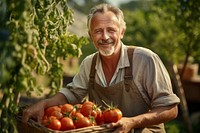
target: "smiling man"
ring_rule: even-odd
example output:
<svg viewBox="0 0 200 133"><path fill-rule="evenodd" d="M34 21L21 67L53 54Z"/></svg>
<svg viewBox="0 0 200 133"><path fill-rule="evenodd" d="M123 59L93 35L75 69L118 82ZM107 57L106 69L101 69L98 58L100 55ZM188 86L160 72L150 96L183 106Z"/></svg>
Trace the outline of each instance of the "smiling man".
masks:
<svg viewBox="0 0 200 133"><path fill-rule="evenodd" d="M32 105L25 110L23 114L23 121L27 122L30 117L36 117L40 122L44 113L44 109L50 106L58 105L66 103L70 103L72 104L79 103L87 96L89 96L89 100L93 101L104 108L105 103L117 105L123 114L123 118L117 122L109 124L107 128L117 128L114 132L119 133L135 132L137 133L156 132L161 133L165 132L164 125L163 123L176 118L178 112L177 105L180 101L178 97L173 92L169 74L157 54L148 49L140 47L132 47L124 45L121 40L123 38L126 27L124 20L123 12L119 8L106 4L100 4L91 9L91 11L88 17L88 32L93 43L97 50L97 52L86 57L81 64L79 73L75 74L73 81L63 88L54 96Z"/></svg>

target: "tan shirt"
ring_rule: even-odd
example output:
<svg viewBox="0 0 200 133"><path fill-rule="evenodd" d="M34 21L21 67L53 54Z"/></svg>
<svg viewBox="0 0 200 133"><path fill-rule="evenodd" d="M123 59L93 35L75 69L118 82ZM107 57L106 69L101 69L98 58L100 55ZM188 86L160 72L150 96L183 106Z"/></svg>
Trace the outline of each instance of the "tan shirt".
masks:
<svg viewBox="0 0 200 133"><path fill-rule="evenodd" d="M156 54L149 50L145 48L140 47L136 47L133 57L133 67L132 69L133 79L142 96L146 102L152 108L160 106L166 106L181 102L180 101L179 98L173 93L172 88L171 82L167 71L160 59ZM73 77L73 82L69 83L66 88L63 88L59 91L64 94L70 103L76 103L81 101L87 94L90 70L92 61L94 54L92 54L84 59L80 66L80 72ZM116 70L112 78L109 86L113 85L120 82L124 80L124 68L130 65L127 54L127 47L124 45L122 45L121 54L119 62ZM107 85L105 77L103 71L100 58L99 59L99 55L97 58L95 79L98 84L104 87L108 86Z"/></svg>

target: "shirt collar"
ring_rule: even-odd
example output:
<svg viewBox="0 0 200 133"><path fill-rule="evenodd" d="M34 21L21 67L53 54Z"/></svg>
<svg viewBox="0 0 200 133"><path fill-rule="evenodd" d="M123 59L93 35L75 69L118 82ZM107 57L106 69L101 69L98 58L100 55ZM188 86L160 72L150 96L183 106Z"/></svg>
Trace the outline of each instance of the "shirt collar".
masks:
<svg viewBox="0 0 200 133"><path fill-rule="evenodd" d="M118 69L123 68L131 66L130 65L127 52L127 46L122 43L121 52L120 58L118 64Z"/></svg>

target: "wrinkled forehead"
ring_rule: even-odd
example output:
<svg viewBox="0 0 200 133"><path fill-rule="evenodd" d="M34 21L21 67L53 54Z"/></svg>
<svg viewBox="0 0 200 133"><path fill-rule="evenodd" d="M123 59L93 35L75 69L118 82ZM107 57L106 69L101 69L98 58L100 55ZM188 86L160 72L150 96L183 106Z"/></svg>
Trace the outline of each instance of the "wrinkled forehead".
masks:
<svg viewBox="0 0 200 133"><path fill-rule="evenodd" d="M102 12L104 13L100 12L96 12L91 19L91 21L92 23L97 22L119 22L118 18L117 17L113 12L109 11L107 12Z"/></svg>
<svg viewBox="0 0 200 133"><path fill-rule="evenodd" d="M95 15L100 13L104 14L102 13L112 12L116 17L116 19L117 17L119 21L121 18L120 17L124 18L123 17L123 14L120 9L117 8L113 6L106 4L101 4L99 5L98 5L90 10L90 12L88 16L88 20L87 25L89 29L91 21L91 20L94 16Z"/></svg>
<svg viewBox="0 0 200 133"><path fill-rule="evenodd" d="M119 27L120 22L117 17L116 17L114 13L110 12L102 13L98 12L100 13L96 13L91 20L90 29L91 30L102 28L106 28L111 27L115 28Z"/></svg>

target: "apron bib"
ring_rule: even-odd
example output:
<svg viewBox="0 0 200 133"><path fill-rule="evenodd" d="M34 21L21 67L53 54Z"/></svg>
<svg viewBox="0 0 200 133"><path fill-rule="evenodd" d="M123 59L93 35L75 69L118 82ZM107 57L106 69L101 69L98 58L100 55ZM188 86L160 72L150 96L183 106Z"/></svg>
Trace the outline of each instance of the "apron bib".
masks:
<svg viewBox="0 0 200 133"><path fill-rule="evenodd" d="M103 87L95 82L95 75L96 71L95 68L97 56L97 54L95 55L93 59L90 73L89 88L89 100L94 102L103 107L107 107L104 103L116 105L122 112L123 113L123 117L131 117L148 112L150 108L149 107L149 106L142 97L140 93L133 80L132 71L132 60L134 49L133 47L129 47L127 53L128 51L128 59L129 57L130 67L125 67L125 72L124 81L122 81L114 85L106 87ZM164 131L165 133L163 124L159 124L161 125L156 125L151 127L142 129L134 129L134 133L143 133L158 132L163 133ZM154 127L156 127L155 129L154 131Z"/></svg>

